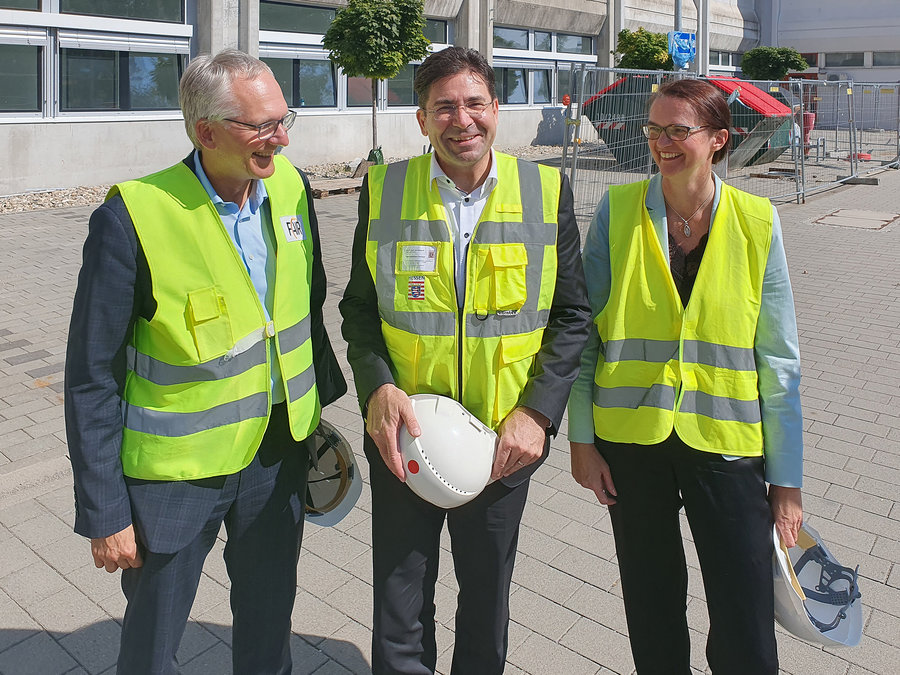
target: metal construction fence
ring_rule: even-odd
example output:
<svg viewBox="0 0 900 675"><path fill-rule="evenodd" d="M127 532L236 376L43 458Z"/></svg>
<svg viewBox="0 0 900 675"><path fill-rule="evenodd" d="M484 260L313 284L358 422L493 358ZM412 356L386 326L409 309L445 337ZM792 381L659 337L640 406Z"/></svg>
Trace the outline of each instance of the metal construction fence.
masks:
<svg viewBox="0 0 900 675"><path fill-rule="evenodd" d="M900 167L900 84L810 80L750 81L724 77L705 78L723 91L732 113L731 142L727 158L713 168L720 178L740 189L777 201L804 200L807 194L858 179L873 171ZM649 178L657 170L640 127L646 122L648 97L669 78L693 77L689 74L586 67L579 71L568 111L561 169L571 177L579 219L589 218L608 186Z"/></svg>

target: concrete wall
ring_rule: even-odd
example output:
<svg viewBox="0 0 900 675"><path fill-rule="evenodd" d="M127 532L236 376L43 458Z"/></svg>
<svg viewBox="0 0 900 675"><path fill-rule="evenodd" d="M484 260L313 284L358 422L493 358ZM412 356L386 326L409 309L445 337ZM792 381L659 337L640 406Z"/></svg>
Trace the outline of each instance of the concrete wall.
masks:
<svg viewBox="0 0 900 675"><path fill-rule="evenodd" d="M552 4L544 2L529 2L522 0L496 0L494 22L499 25L510 26L518 26L585 35L596 35L600 32L606 13L606 2L599 2L595 0L555 0Z"/></svg>
<svg viewBox="0 0 900 675"><path fill-rule="evenodd" d="M893 51L900 49L900 0L857 0L849 3L843 0L774 0L778 14L777 34L778 46L792 47L801 53ZM855 81L874 82L900 82L900 68L841 67L837 68L820 67L820 73L848 73Z"/></svg>
<svg viewBox="0 0 900 675"><path fill-rule="evenodd" d="M711 0L710 5L710 50L720 51L743 52L759 45L759 21L756 11L756 0ZM654 32L666 33L674 29L674 0L630 0L625 3L625 27L634 30L642 26ZM682 0L682 30L689 32L697 32L697 10L692 0Z"/></svg>
<svg viewBox="0 0 900 675"><path fill-rule="evenodd" d="M181 119L164 121L41 122L26 124L0 124L0 164L4 169L0 174L0 196L35 190L105 184L137 177L173 164L187 155L191 148Z"/></svg>
<svg viewBox="0 0 900 675"><path fill-rule="evenodd" d="M0 124L0 163L5 169L0 175L0 196L36 190L108 184L142 176L169 166L182 159L192 148L179 119L162 121L86 122L55 122L24 124ZM351 112L337 113L300 115L290 134L290 143L283 153L300 167L331 162L347 162L366 156L371 146L371 118L369 114ZM562 142L562 117L560 108L532 109L503 108L497 142L498 147L526 146L533 144L558 144ZM386 157L406 157L421 153L429 140L421 135L413 111L378 113L379 139Z"/></svg>

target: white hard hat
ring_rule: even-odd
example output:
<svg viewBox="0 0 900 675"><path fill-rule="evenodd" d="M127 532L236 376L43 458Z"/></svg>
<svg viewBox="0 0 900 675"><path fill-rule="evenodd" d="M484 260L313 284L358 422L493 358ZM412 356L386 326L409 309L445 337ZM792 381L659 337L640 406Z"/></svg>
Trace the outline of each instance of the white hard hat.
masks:
<svg viewBox="0 0 900 675"><path fill-rule="evenodd" d="M362 491L362 480L355 465L352 448L335 427L323 419L313 433L309 440L313 445L311 454L312 462L307 475L306 520L325 527L336 525L347 515L356 503Z"/></svg>
<svg viewBox="0 0 900 675"><path fill-rule="evenodd" d="M459 506L475 498L489 482L498 436L454 399L434 394L413 394L410 398L422 434L414 439L403 424L400 434L400 449L406 473L406 483L418 496L439 507L447 509Z"/></svg>
<svg viewBox="0 0 900 675"><path fill-rule="evenodd" d="M775 549L773 560L775 599L775 617L779 624L794 635L809 641L830 646L856 646L860 640L862 631L861 597L858 585L858 570L841 566L827 548L816 530L804 523L800 529L796 546L789 549L782 542L777 531L773 526Z"/></svg>

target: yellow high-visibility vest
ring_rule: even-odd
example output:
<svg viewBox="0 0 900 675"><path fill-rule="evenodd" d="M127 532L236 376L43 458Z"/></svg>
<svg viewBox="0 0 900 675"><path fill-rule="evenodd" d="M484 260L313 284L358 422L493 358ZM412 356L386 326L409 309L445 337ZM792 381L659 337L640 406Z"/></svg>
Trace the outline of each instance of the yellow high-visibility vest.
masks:
<svg viewBox="0 0 900 675"><path fill-rule="evenodd" d="M743 456L759 456L764 452L754 347L765 270L772 238L773 215L770 202L723 184L716 214L689 303L683 306L645 204L648 181L609 188L609 242L612 285L609 300L595 320L602 344L594 379L593 414L595 432L601 439L624 443L654 444L665 440L674 428L683 441L697 450Z"/></svg>
<svg viewBox="0 0 900 675"><path fill-rule="evenodd" d="M276 172L264 182L269 199L277 255L272 318L269 322L244 264L198 177L183 163L149 176L114 186L107 197L120 194L129 212L149 266L156 311L151 321L138 317L128 348L128 366L123 405L124 426L121 455L124 474L141 479L181 480L233 474L251 463L266 430L271 408L271 350L276 356L282 373L292 436L297 440L305 439L318 424L320 409L313 365L309 303L313 258L307 196L301 177L285 157L275 156Z"/></svg>
<svg viewBox="0 0 900 675"><path fill-rule="evenodd" d="M463 304L457 301L454 246L447 213L436 185L429 182L431 155L423 155L404 162L369 169L369 218L366 259L377 293L382 333L389 352L394 383L407 393L436 393L454 398L489 427L496 429L518 402L532 371L548 320L556 283L558 214L560 179L558 171L494 152L498 181L474 230L466 261L466 290Z"/></svg>

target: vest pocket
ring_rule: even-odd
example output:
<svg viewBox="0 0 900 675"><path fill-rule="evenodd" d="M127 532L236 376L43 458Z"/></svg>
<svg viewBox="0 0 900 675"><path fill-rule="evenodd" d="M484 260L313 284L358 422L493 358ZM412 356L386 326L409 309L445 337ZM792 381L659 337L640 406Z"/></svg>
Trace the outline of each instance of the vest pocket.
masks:
<svg viewBox="0 0 900 675"><path fill-rule="evenodd" d="M526 270L528 262L527 249L523 243L511 243L507 244L496 244L478 248L476 252L475 288L473 301L475 311L481 313L519 310L527 300Z"/></svg>
<svg viewBox="0 0 900 675"><path fill-rule="evenodd" d="M186 315L188 327L192 335L201 363L224 355L234 344L230 321L224 297L219 295L215 287L209 287L188 292Z"/></svg>
<svg viewBox="0 0 900 675"><path fill-rule="evenodd" d="M532 368L534 355L540 350L543 336L543 328L529 333L500 336L499 365L495 383L495 396L491 425L494 429L516 405L525 386Z"/></svg>
<svg viewBox="0 0 900 675"><path fill-rule="evenodd" d="M392 362L392 373L395 379L396 386L409 394L417 392L417 373L419 353L420 336L398 329L383 321L381 323L382 334Z"/></svg>

